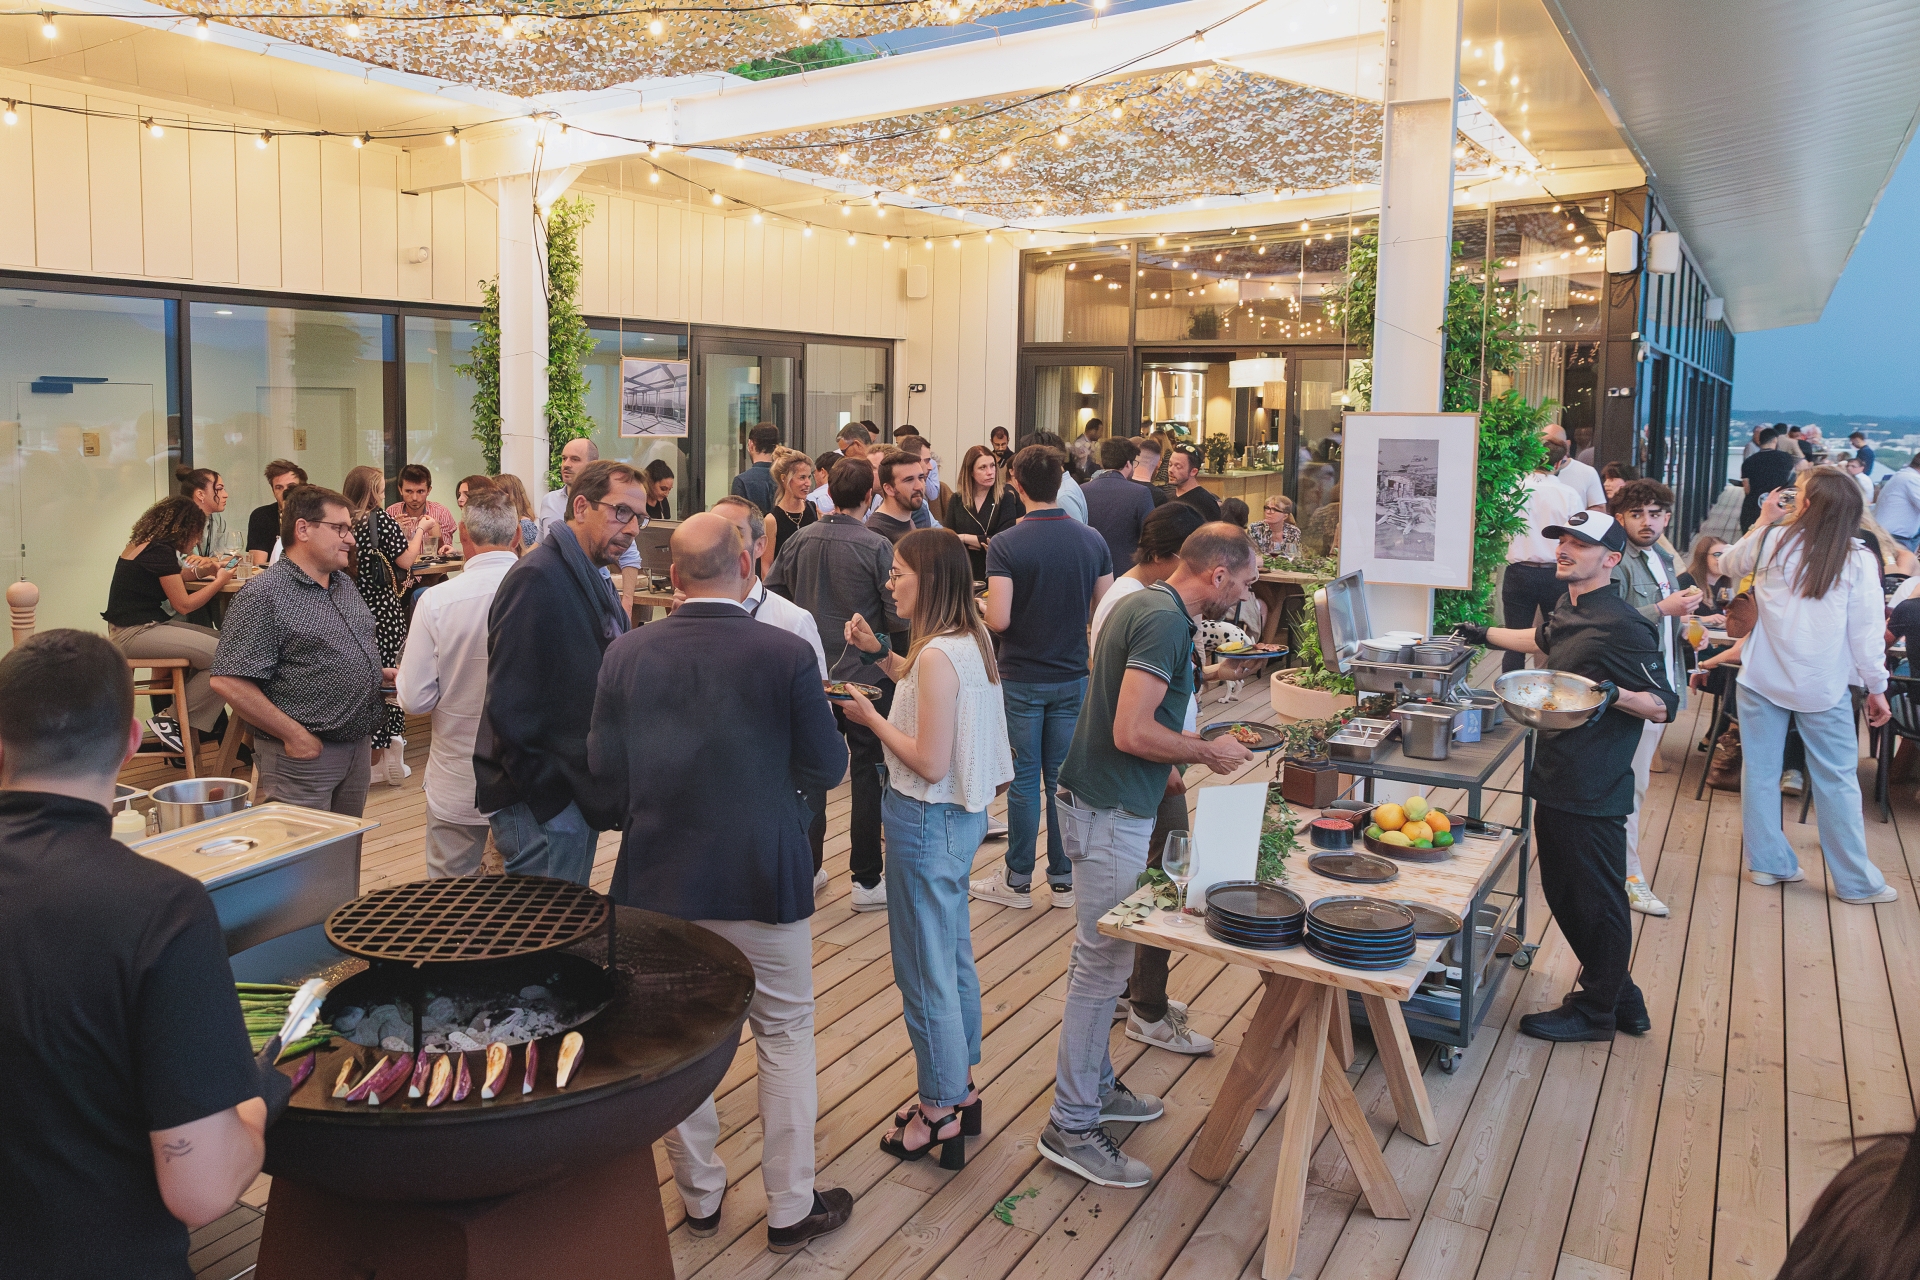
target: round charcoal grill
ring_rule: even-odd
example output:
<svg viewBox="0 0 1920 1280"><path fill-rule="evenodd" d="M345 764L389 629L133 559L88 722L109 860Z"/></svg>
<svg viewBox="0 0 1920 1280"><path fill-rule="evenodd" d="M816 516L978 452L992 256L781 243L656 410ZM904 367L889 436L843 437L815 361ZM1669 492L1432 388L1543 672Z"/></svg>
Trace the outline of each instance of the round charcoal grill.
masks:
<svg viewBox="0 0 1920 1280"><path fill-rule="evenodd" d="M511 959L572 945L603 928L611 931L614 918L608 899L587 887L562 879L524 876L466 876L402 884L375 891L338 907L325 922L325 936L338 949L377 962L422 965Z"/></svg>

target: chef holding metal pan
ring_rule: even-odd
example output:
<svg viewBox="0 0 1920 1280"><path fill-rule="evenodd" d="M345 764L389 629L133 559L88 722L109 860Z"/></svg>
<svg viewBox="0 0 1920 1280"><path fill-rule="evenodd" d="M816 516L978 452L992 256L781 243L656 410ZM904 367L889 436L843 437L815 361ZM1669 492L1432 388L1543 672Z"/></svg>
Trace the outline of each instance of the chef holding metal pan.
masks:
<svg viewBox="0 0 1920 1280"><path fill-rule="evenodd" d="M273 1067L277 1038L257 1060L251 1050L215 910L202 884L111 839L108 808L121 766L140 741L126 659L102 635L57 629L33 637L0 660L0 1082L0 1133L7 1135L0 1167L0 1271L37 1278L110 1276L190 1280L188 1233L227 1212L261 1169L265 1129L286 1105L291 1082Z"/></svg>
<svg viewBox="0 0 1920 1280"><path fill-rule="evenodd" d="M1650 1025L1643 997L1629 974L1631 927L1626 895L1626 820L1633 807L1632 761L1644 723L1670 721L1678 700L1666 681L1658 630L1612 589L1609 576L1628 545L1625 530L1606 513L1587 509L1541 531L1557 541L1556 576L1564 591L1551 615L1536 629L1485 628L1472 624L1455 629L1464 640L1510 651L1545 654L1549 668L1599 683L1582 691L1592 704L1574 728L1541 729L1530 787L1543 894L1583 968L1582 985L1557 1009L1526 1015L1519 1026L1528 1035L1555 1041L1610 1041L1618 1029L1641 1035ZM1504 697L1511 682L1546 673L1518 671L1501 676L1494 686ZM1529 711L1571 710L1548 705L1528 708L1513 702L1517 719Z"/></svg>

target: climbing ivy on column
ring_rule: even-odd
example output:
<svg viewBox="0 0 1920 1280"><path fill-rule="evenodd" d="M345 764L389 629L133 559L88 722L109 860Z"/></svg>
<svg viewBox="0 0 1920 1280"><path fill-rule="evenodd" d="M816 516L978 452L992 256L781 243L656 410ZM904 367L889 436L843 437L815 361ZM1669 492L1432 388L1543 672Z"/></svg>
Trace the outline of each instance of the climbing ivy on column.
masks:
<svg viewBox="0 0 1920 1280"><path fill-rule="evenodd" d="M596 344L579 310L578 297L582 267L579 232L594 215L594 205L584 197L555 201L545 218L548 270L548 396L545 408L549 440L548 486L559 487L561 449L571 440L592 436L596 424L588 412L585 364Z"/></svg>
<svg viewBox="0 0 1920 1280"><path fill-rule="evenodd" d="M500 324L498 278L480 282L483 292L482 314L472 325L475 336L468 363L453 365L454 372L472 378L475 384L471 404L473 419L472 437L480 444L487 475L498 475L500 467L501 440L500 375Z"/></svg>

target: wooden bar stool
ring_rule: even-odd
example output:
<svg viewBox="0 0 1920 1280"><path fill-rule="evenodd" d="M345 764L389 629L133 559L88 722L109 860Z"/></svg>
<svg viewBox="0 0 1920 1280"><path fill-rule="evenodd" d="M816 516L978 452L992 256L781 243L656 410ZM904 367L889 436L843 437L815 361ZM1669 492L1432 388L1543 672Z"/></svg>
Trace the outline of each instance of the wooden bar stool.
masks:
<svg viewBox="0 0 1920 1280"><path fill-rule="evenodd" d="M182 734L186 774L190 778L197 777L199 741L187 713L187 682L192 663L186 658L128 659L135 698L172 695L172 714ZM162 742L150 748L144 744L135 755L180 755ZM144 669L149 673L144 679L140 674Z"/></svg>

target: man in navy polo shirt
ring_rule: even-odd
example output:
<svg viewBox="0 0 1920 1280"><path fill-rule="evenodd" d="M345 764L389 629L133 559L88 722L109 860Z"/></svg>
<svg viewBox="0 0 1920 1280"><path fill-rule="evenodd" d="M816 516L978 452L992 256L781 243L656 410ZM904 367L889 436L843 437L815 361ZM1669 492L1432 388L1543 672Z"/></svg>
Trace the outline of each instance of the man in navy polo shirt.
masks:
<svg viewBox="0 0 1920 1280"><path fill-rule="evenodd" d="M1008 843L1004 870L969 885L974 897L1020 908L1030 907L1042 796L1048 816L1048 876L1054 907L1072 907L1072 874L1054 817L1053 784L1070 745L1086 689L1088 669L1087 629L1092 612L1113 582L1113 569L1106 541L1099 532L1072 518L1058 503L1064 464L1059 450L1036 444L1020 450L1010 464L1011 481L1024 506L1025 517L989 542L986 623L1002 637L999 664L1008 730L1017 772L1008 795Z"/></svg>

